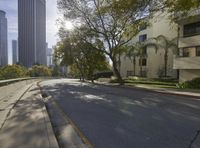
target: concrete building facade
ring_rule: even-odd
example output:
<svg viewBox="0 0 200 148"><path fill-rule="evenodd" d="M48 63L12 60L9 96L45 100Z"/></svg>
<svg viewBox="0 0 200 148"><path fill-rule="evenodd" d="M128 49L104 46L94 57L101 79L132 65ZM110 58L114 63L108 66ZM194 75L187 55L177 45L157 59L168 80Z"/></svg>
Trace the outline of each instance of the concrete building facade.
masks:
<svg viewBox="0 0 200 148"><path fill-rule="evenodd" d="M46 1L44 0L18 0L18 24L19 34L18 39L19 59L19 63L23 65L23 66L30 67L35 64L41 64L46 65Z"/></svg>
<svg viewBox="0 0 200 148"><path fill-rule="evenodd" d="M190 11L187 17L179 17L178 15L177 23L179 26L179 34L178 39L179 37L178 43L179 51L179 55L174 58L174 69L178 69L179 71L179 78L180 82L191 80L197 77L200 77L200 9L196 9L191 11Z"/></svg>
<svg viewBox="0 0 200 148"><path fill-rule="evenodd" d="M162 77L164 74L164 53L165 53L164 49L158 49L156 53L155 48L148 46L145 50L145 55L142 56L142 58L136 57L135 66L135 75L137 76L141 76L151 78L155 78ZM133 44L137 42L143 42L149 39L158 37L159 35L163 35L169 39L167 40L171 40L177 37L178 32L178 28L176 24L171 23L169 19L168 20L168 15L164 14L161 14L156 17L150 19L150 26L144 27L141 30L137 36L133 38L131 42L128 44ZM133 76L134 74L134 66L133 61L130 60L130 59L123 55L121 58L121 68L120 70L122 77ZM169 50L168 56L167 75L168 76L174 78L178 77L177 76L177 70L173 70L173 61L174 55L173 50Z"/></svg>
<svg viewBox="0 0 200 148"><path fill-rule="evenodd" d="M4 66L8 64L8 45L7 41L8 43L7 38L7 23L6 12L5 12L1 10L0 11L0 66Z"/></svg>
<svg viewBox="0 0 200 148"><path fill-rule="evenodd" d="M12 62L13 64L17 64L18 62L18 45L17 40L12 40Z"/></svg>
<svg viewBox="0 0 200 148"><path fill-rule="evenodd" d="M53 49L51 48L47 48L47 66L53 66Z"/></svg>

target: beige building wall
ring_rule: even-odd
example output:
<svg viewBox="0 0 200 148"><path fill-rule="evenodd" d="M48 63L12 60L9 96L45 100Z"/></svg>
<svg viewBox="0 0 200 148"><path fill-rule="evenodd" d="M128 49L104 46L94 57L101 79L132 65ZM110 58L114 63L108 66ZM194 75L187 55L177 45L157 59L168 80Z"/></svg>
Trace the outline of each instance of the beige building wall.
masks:
<svg viewBox="0 0 200 148"><path fill-rule="evenodd" d="M180 71L179 80L181 82L183 82L191 80L195 78L200 77L200 69L183 69L185 70L181 69Z"/></svg>
<svg viewBox="0 0 200 148"><path fill-rule="evenodd" d="M200 57L196 52L196 48L199 47L200 49L200 33L194 34L189 35L184 37L184 25L187 25L193 23L200 22L200 11L193 10L190 12L197 12L195 13L194 13L193 17L184 17L183 19L181 16L177 22L177 23L179 26L179 42L178 46L179 46L180 55L179 56L174 58L174 69L179 69L179 81L182 82L186 81L191 80L197 77L200 77ZM187 55L183 55L184 51L188 54ZM200 26L198 26L199 27L200 29Z"/></svg>
<svg viewBox="0 0 200 148"><path fill-rule="evenodd" d="M173 38L177 37L178 31L177 33L178 28L176 24L172 24L168 18L168 16L162 14L150 20L151 25L145 30L142 31L130 42L135 43L139 41L139 36L145 34L147 34L147 39L154 38L160 35L163 35L170 39L175 39ZM164 74L164 49L160 49L156 52L154 48L148 46L147 51L147 55L146 57L147 61L147 65L142 67L143 71L146 71L146 77L151 78L158 78L159 76L163 71ZM120 70L122 77L127 77L127 71L133 71L133 61L132 61L128 58L123 55L121 58L121 68ZM173 60L174 58L172 50L169 50L168 59L168 76L170 76L176 78L177 76L177 71L173 69ZM139 76L140 74L139 58L137 58L136 61L136 75Z"/></svg>

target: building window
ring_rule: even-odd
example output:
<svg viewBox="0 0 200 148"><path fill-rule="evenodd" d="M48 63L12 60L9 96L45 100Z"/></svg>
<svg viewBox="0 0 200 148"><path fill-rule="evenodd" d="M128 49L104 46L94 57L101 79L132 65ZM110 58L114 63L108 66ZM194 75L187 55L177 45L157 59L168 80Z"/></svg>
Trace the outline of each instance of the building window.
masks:
<svg viewBox="0 0 200 148"><path fill-rule="evenodd" d="M143 58L139 60L139 65L142 66L146 66L147 65L147 61L146 58Z"/></svg>
<svg viewBox="0 0 200 148"><path fill-rule="evenodd" d="M189 48L183 48L183 57L189 57L190 55Z"/></svg>
<svg viewBox="0 0 200 148"><path fill-rule="evenodd" d="M184 24L184 29L183 33L184 37L186 37L200 34L200 22L195 22L197 23L193 23L185 25Z"/></svg>
<svg viewBox="0 0 200 148"><path fill-rule="evenodd" d="M196 56L200 56L200 46L198 47L196 47Z"/></svg>
<svg viewBox="0 0 200 148"><path fill-rule="evenodd" d="M143 42L146 41L147 37L147 34L143 34L145 35L140 35L139 38L139 42Z"/></svg>
<svg viewBox="0 0 200 148"><path fill-rule="evenodd" d="M191 57L200 56L200 46L196 47L183 48L183 57Z"/></svg>

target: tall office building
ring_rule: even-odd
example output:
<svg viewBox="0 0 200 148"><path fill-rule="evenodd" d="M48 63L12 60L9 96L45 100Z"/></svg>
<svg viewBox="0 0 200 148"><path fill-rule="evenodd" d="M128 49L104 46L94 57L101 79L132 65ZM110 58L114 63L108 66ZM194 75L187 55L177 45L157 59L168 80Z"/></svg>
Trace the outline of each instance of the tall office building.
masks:
<svg viewBox="0 0 200 148"><path fill-rule="evenodd" d="M18 60L18 45L17 40L12 40L12 54L13 64L17 64Z"/></svg>
<svg viewBox="0 0 200 148"><path fill-rule="evenodd" d="M0 10L0 66L4 66L8 64L8 54L7 39L7 22L6 13L4 11Z"/></svg>
<svg viewBox="0 0 200 148"><path fill-rule="evenodd" d="M52 48L47 48L47 66L53 66L53 52Z"/></svg>
<svg viewBox="0 0 200 148"><path fill-rule="evenodd" d="M35 64L41 64L46 65L46 14L46 1L44 0L18 0L18 25L19 33L18 37L19 51L19 63L23 65L23 66L30 67Z"/></svg>

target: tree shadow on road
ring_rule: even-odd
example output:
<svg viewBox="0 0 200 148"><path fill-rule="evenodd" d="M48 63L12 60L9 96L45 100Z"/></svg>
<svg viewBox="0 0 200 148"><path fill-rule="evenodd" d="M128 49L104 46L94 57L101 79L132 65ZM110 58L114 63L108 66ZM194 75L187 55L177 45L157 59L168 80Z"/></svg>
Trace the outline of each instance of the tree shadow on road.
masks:
<svg viewBox="0 0 200 148"><path fill-rule="evenodd" d="M184 97L168 95L162 95L158 93L147 92L142 90L127 89L116 87L103 86L84 83L65 83L61 84L57 84L49 86L43 86L44 90L50 93L67 115L75 121L80 129L92 140L97 147L102 147L104 145L113 147L113 143L117 141L118 147L130 147L130 145L141 144L145 147L155 147L169 148L178 147L187 148L196 131L200 128L200 103L198 100L190 99ZM200 147L200 140L197 140L194 146L194 148Z"/></svg>

